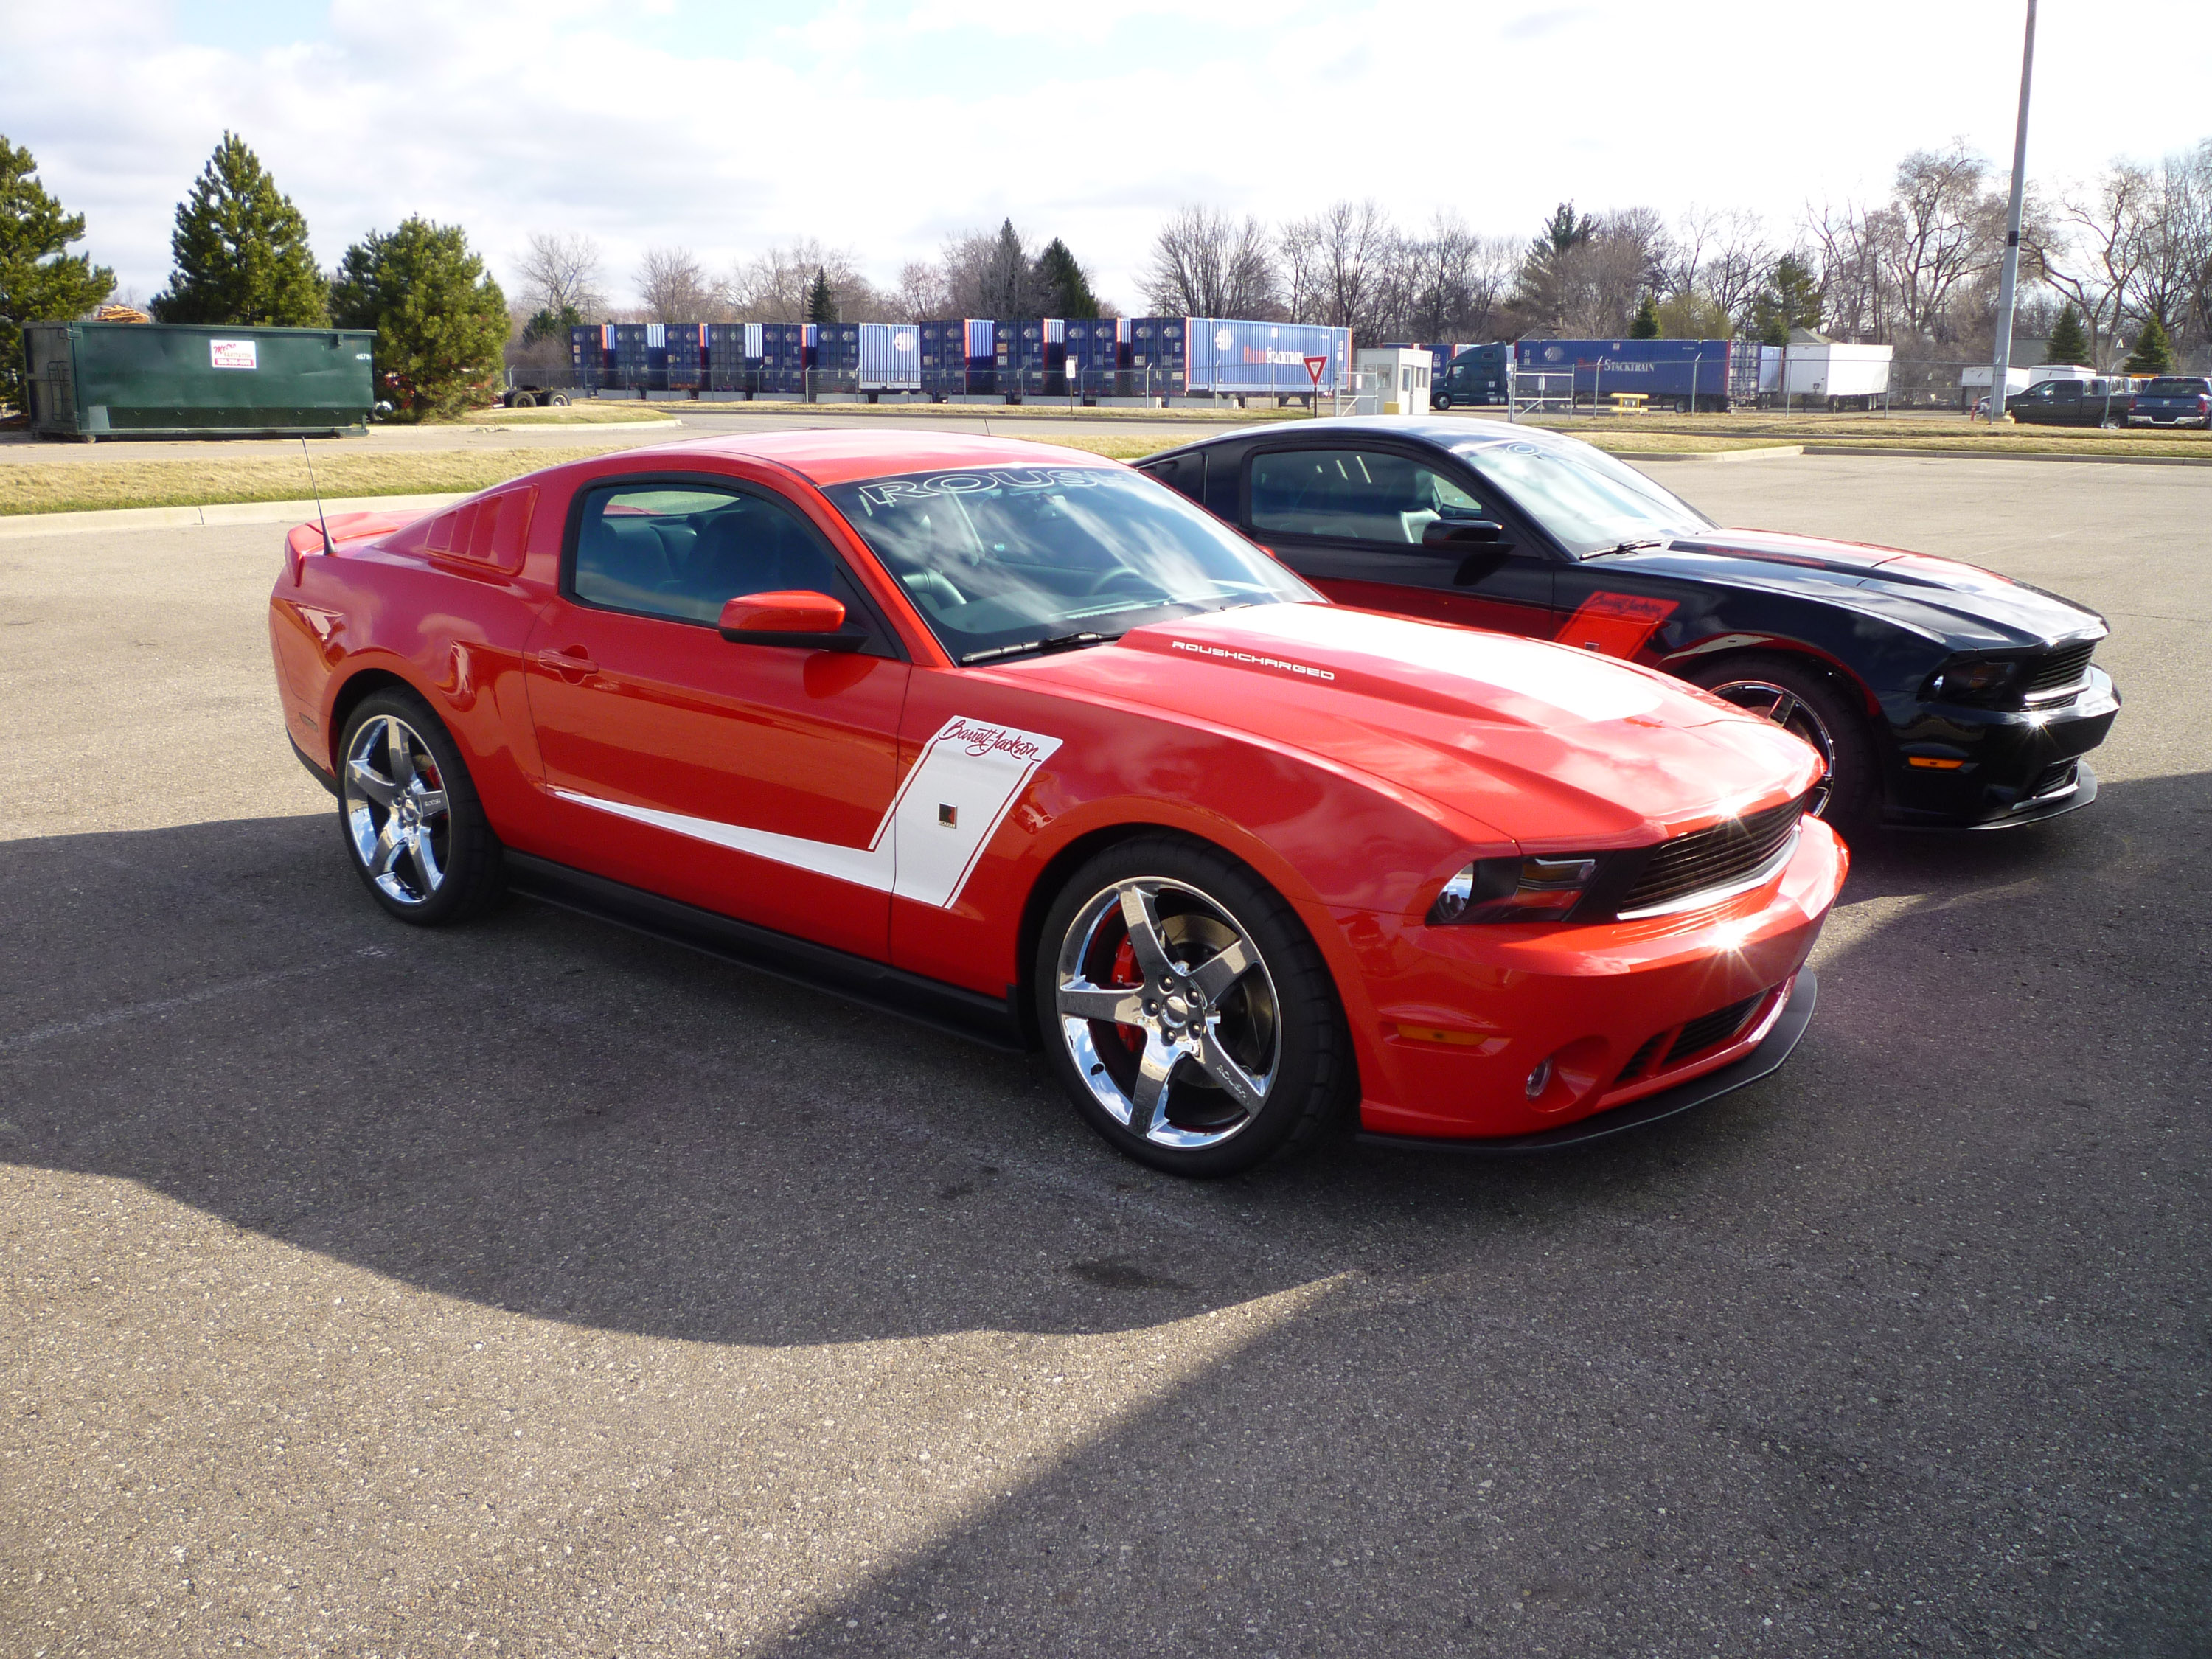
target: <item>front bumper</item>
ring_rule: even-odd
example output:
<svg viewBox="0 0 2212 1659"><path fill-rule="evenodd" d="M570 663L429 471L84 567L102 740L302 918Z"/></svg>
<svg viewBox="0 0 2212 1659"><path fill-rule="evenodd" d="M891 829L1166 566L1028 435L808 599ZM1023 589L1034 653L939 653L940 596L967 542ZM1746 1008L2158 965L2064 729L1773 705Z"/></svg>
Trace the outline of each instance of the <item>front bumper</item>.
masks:
<svg viewBox="0 0 2212 1659"><path fill-rule="evenodd" d="M1807 819L1783 872L1762 888L1705 908L1632 923L1432 927L1365 912L1334 914L1360 971L1339 976L1363 1079L1360 1129L1383 1137L1504 1145L1531 1136L1552 1145L1569 1126L1669 1093L1734 1065L1766 1042L1784 1021L1801 972L1849 867L1844 847L1825 823Z"/></svg>
<svg viewBox="0 0 2212 1659"><path fill-rule="evenodd" d="M1982 708L1961 704L1916 703L1908 719L1892 724L1885 822L1896 828L1935 830L2005 829L2039 822L2087 805L2097 794L2096 776L2081 757L2106 740L2122 702L2108 674L2092 666L2084 688L2068 702L2031 710Z"/></svg>
<svg viewBox="0 0 2212 1659"><path fill-rule="evenodd" d="M1817 1000L1818 977L1809 967L1799 969L1768 1030L1740 1058L1674 1086L1553 1128L1517 1135L1472 1139L1423 1138L1362 1132L1357 1138L1364 1144L1393 1149L1439 1151L1493 1156L1514 1156L1547 1152L1606 1139L1681 1114L1772 1074L1787 1060L1808 1027Z"/></svg>

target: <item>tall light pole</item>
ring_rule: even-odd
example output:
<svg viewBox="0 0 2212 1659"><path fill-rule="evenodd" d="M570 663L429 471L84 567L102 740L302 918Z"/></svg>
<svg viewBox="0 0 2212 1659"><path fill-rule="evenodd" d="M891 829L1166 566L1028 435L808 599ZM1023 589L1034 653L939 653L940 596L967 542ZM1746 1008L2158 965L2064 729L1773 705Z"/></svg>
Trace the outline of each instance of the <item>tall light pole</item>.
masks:
<svg viewBox="0 0 2212 1659"><path fill-rule="evenodd" d="M2019 261L2027 132L2037 0L2027 0L2015 141L2010 183L2007 239L2002 258L1999 302L1996 323L1990 406L1991 423L2004 415Z"/></svg>

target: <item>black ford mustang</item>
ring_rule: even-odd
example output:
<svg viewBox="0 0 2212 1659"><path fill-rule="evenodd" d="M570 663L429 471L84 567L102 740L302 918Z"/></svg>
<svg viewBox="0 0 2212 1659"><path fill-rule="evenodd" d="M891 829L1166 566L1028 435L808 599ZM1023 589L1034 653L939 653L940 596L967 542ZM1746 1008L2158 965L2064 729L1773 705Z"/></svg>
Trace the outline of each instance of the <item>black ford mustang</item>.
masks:
<svg viewBox="0 0 2212 1659"><path fill-rule="evenodd" d="M2092 656L2107 629L2100 617L2065 599L1974 567L1912 552L1776 532L1723 529L1643 474L1577 439L1506 422L1413 416L1304 421L1211 438L1146 460L1141 468L1237 526L1340 603L1557 640L1656 666L1785 725L1824 753L1831 769L1824 811L1839 822L1980 830L2033 823L2089 804L2098 787L2085 757L2110 731L2120 698Z"/></svg>

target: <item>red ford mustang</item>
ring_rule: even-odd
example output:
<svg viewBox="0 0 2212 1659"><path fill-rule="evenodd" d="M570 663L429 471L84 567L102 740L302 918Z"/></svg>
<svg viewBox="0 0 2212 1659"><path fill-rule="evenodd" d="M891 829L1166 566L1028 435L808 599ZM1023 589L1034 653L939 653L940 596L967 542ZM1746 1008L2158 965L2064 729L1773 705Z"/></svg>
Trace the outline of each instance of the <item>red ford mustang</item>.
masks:
<svg viewBox="0 0 2212 1659"><path fill-rule="evenodd" d="M375 901L406 921L457 921L514 888L1006 1045L1043 1047L1085 1119L1121 1151L1169 1170L1220 1175L1312 1138L1353 1102L1368 1135L1507 1151L1584 1140L1679 1110L1774 1069L1802 1033L1814 996L1805 959L1844 874L1844 848L1804 806L1822 769L1796 736L1656 672L1551 644L1341 608L1179 495L1120 465L1042 445L912 432L807 432L635 449L537 473L416 523L365 514L294 530L271 603L271 635L288 729L302 761L337 794L346 851Z"/></svg>

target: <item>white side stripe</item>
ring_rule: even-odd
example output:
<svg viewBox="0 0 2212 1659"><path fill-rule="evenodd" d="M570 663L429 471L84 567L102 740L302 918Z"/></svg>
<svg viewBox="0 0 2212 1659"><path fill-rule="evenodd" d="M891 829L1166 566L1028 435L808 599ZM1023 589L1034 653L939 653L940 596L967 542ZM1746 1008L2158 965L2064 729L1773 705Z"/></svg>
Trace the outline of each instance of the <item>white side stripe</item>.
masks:
<svg viewBox="0 0 2212 1659"><path fill-rule="evenodd" d="M1062 744L1060 738L953 718L930 739L865 848L803 838L604 799L556 787L550 793L566 800L763 859L944 908L956 903L985 848L1038 768ZM940 808L952 808L953 823L942 823Z"/></svg>

